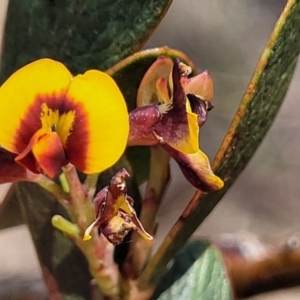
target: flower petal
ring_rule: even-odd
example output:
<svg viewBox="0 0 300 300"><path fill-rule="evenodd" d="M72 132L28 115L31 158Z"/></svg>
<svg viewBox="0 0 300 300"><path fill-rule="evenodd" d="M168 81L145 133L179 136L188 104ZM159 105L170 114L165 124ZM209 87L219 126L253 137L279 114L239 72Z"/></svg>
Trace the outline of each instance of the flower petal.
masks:
<svg viewBox="0 0 300 300"><path fill-rule="evenodd" d="M187 101L185 94L180 82L181 76L180 62L175 61L172 72L173 91L172 104L171 108L165 113L163 113L161 121L154 126L154 130L158 137L162 138L162 142L167 144L179 151L183 153L194 153L198 151L199 147L198 137L199 131L197 115L191 112L190 104ZM164 103L160 106L168 105Z"/></svg>
<svg viewBox="0 0 300 300"><path fill-rule="evenodd" d="M163 78L164 82L168 80L170 74L173 66L173 62L171 58L162 56L157 58L155 62L149 67L144 76L140 84L137 94L137 108L160 100L157 93L157 81ZM160 88L162 82L159 82L159 88ZM162 95L165 95L165 90ZM165 82L164 84L164 88L166 86Z"/></svg>
<svg viewBox="0 0 300 300"><path fill-rule="evenodd" d="M106 169L115 163L120 157L125 149L127 141L129 129L129 121L126 104L120 91L113 79L108 75L102 72L94 70L90 70L83 75L77 75L71 83L66 97L72 102L78 106L76 113L72 134L68 137L66 145L66 151L70 162L83 172L88 174L100 172ZM86 122L81 122L80 113L84 114Z"/></svg>
<svg viewBox="0 0 300 300"><path fill-rule="evenodd" d="M162 146L172 157L178 164L182 172L186 178L195 188L200 190L204 193L215 191L221 189L224 185L222 179L215 175L211 169L208 157L200 149L195 153L189 154L181 153L175 149L166 144L162 144Z"/></svg>
<svg viewBox="0 0 300 300"><path fill-rule="evenodd" d="M201 98L203 100L210 101L212 100L214 91L212 78L211 77L207 70L195 76L190 78L184 77L180 80L182 84L186 94L194 94Z"/></svg>
<svg viewBox="0 0 300 300"><path fill-rule="evenodd" d="M96 220L90 225L87 228L84 235L83 240L89 240L91 237L90 232L95 226L99 226L102 233L109 241L115 245L120 244L131 229L135 230L149 243L153 238L147 233L138 219L133 206L134 200L127 195L127 188L125 178L130 174L124 169L123 169L110 179L109 186L102 189L96 196L94 200L94 204L96 212Z"/></svg>
<svg viewBox="0 0 300 300"><path fill-rule="evenodd" d="M92 230L97 224L100 218L101 217L99 217L95 219L94 222L91 223L87 228L84 233L83 240L83 241L87 241L91 239L93 237L90 234Z"/></svg>
<svg viewBox="0 0 300 300"><path fill-rule="evenodd" d="M134 146L138 145L147 146L158 145L159 141L156 137L153 132L153 126L161 120L161 114L158 108L158 104L156 102L155 104L151 104L143 107L139 107L130 112L129 118L130 120L130 130L127 145L130 146Z"/></svg>
<svg viewBox="0 0 300 300"><path fill-rule="evenodd" d="M195 95L193 94L187 94L187 97L189 101L191 108L192 112L196 113L197 115L198 124L200 127L203 126L207 119L208 113L208 111L212 109L213 107L209 101L204 101Z"/></svg>
<svg viewBox="0 0 300 300"><path fill-rule="evenodd" d="M41 128L40 114L41 106L41 102L36 101L39 96L52 97L59 94L63 97L67 90L72 77L70 73L64 65L58 62L48 59L40 59L23 67L10 76L0 89L0 129L0 145L4 148L14 153L20 153L25 149L30 139L37 130Z"/></svg>
<svg viewBox="0 0 300 300"><path fill-rule="evenodd" d="M136 214L135 210L131 207L130 206L131 211L130 216L129 214L131 220L135 226L135 229L145 241L149 243L150 242L154 239L153 238L150 234L148 234L142 225Z"/></svg>
<svg viewBox="0 0 300 300"><path fill-rule="evenodd" d="M56 132L52 132L44 136L40 139L37 143L33 144L32 151L38 165L42 172L48 176L48 177L53 178L59 174L61 170L62 166L64 166L67 162L63 147L60 138Z"/></svg>
<svg viewBox="0 0 300 300"><path fill-rule="evenodd" d="M56 132L48 132L42 128L35 133L27 147L21 154L16 157L16 161L35 173L41 172L47 175L48 177L53 178L61 172L61 167L67 163L62 143L60 138Z"/></svg>
<svg viewBox="0 0 300 300"><path fill-rule="evenodd" d="M120 213L120 215L116 215L114 216L106 223L101 224L100 227L101 233L106 237L108 241L114 245L118 245L118 244L122 243L125 237L129 232L130 230L135 229L136 229L135 224L127 217Z"/></svg>

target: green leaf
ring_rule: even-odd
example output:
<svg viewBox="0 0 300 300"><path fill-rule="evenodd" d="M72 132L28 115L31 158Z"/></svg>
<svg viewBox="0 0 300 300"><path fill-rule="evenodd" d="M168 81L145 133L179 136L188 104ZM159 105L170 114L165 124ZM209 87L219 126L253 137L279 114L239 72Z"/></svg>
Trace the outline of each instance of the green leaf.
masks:
<svg viewBox="0 0 300 300"><path fill-rule="evenodd" d="M61 61L66 64L74 74L79 73L91 68L107 69L122 59L138 51L158 25L172 2L171 0L155 0L147 1L133 0L129 2L121 0L79 0L75 1L63 0L9 0L7 18L4 36L4 45L1 66L0 83L16 70L27 63L42 57L49 57Z"/></svg>
<svg viewBox="0 0 300 300"><path fill-rule="evenodd" d="M0 205L0 230L24 224L24 219L20 210L20 208L18 200L16 194L16 185L13 185L9 190L3 201Z"/></svg>
<svg viewBox="0 0 300 300"><path fill-rule="evenodd" d="M115 80L120 88L126 100L129 112L130 111L136 108L136 98L138 89L141 81L145 73L154 61L160 56L166 56L172 58L172 59L179 58L184 62L191 66L193 70L193 74L195 74L197 69L194 64L183 52L165 47L150 49L139 52L125 59L114 66L107 71ZM140 184L148 178L150 163L150 151L149 147L129 147L126 151L126 155L132 165L134 174L137 180L138 184Z"/></svg>
<svg viewBox="0 0 300 300"><path fill-rule="evenodd" d="M262 54L241 103L212 165L215 173L223 179L225 184L224 188L216 192L204 195L199 192L195 194L188 207L179 218L168 234L170 238L165 239L149 262L140 279L142 287L156 283L173 255L179 250L218 203L246 166L263 140L273 122L284 99L294 73L300 50L300 37L299 33L300 23L300 0L289 0L285 8L275 26L267 45Z"/></svg>
<svg viewBox="0 0 300 300"><path fill-rule="evenodd" d="M166 272L159 282L155 293L152 299L165 300L185 299L218 300L228 300L232 299L230 286L220 252L213 246L206 242L200 241L193 241L186 245L176 256L172 262L172 266Z"/></svg>

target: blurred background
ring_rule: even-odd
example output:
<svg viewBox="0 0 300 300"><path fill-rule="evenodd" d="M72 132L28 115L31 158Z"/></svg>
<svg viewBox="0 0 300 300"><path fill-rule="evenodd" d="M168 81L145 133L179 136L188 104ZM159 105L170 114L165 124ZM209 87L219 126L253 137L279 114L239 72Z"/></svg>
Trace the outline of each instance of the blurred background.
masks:
<svg viewBox="0 0 300 300"><path fill-rule="evenodd" d="M212 76L215 86L214 108L201 132L201 147L212 160L229 126L258 60L286 0L251 0L246 1L232 0L223 1L219 0L192 0L186 1L174 0L172 5L163 21L144 48L167 46L184 51L196 64L200 70L208 69ZM299 95L300 66L298 67L284 103L269 133L246 169L220 203L196 232L196 236L213 236L223 233L242 233L249 232L262 237L272 237L290 231L298 231L300 208L300 186L299 182L300 162L298 158L300 140ZM0 231L0 299L47 299L38 264L28 231L25 226ZM158 220L159 225L157 244L176 220L191 197L194 191L181 175L176 164L172 163L172 182L166 198L159 211ZM252 297L251 300L292 299L300 299L300 287ZM7 0L0 0L0 24L2 29L6 11ZM5 193L5 186L0 191Z"/></svg>

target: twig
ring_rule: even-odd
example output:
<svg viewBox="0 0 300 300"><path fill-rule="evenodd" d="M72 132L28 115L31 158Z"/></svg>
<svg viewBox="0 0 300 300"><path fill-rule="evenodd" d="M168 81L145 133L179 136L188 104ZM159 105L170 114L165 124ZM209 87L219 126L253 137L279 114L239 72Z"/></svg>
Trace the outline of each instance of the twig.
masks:
<svg viewBox="0 0 300 300"><path fill-rule="evenodd" d="M143 204L140 215L140 219L145 229L153 235L155 228L155 223L156 215L161 203L164 194L167 188L170 178L170 165L169 167L170 156L167 152L158 145L150 148L151 154L150 167L149 176L146 188Z"/></svg>
<svg viewBox="0 0 300 300"><path fill-rule="evenodd" d="M98 236L94 236L91 240L87 241L83 241L80 236L73 236L72 238L85 256L88 261L91 274L95 279L97 283L103 294L112 297L118 297L120 294L120 275L118 267L113 259L114 247L113 245L109 243L103 235Z"/></svg>
<svg viewBox="0 0 300 300"><path fill-rule="evenodd" d="M72 218L72 221L78 224L83 231L91 224L95 217L95 212L92 203L87 198L87 194L84 188L79 179L76 169L73 165L69 164L62 168L67 181L70 188L69 206L69 212Z"/></svg>
<svg viewBox="0 0 300 300"><path fill-rule="evenodd" d="M279 245L269 244L265 244L251 236L249 238L244 236L242 240L237 239L231 244L216 241L221 250L228 273L234 292L238 298L247 297L256 294L272 290L293 286L300 285L300 243L299 232L288 238L285 243Z"/></svg>
<svg viewBox="0 0 300 300"><path fill-rule="evenodd" d="M55 215L52 219L52 224L61 230L70 238L75 242L85 256L89 264L90 272L97 282L98 286L104 294L113 297L119 296L120 290L120 274L117 266L113 260L114 246L107 241L102 235L99 236L94 229L93 238L89 241L83 241L83 231L95 220L95 211L93 203L87 198L87 194L78 177L76 169L73 165L70 164L62 168L67 182L70 188L70 194L68 200L68 208L73 224L61 217Z"/></svg>
<svg viewBox="0 0 300 300"><path fill-rule="evenodd" d="M95 194L97 187L97 182L100 174L98 173L94 174L87 175L87 176L84 182L84 187L86 191L87 195L87 198L92 200L95 195Z"/></svg>
<svg viewBox="0 0 300 300"><path fill-rule="evenodd" d="M170 176L170 169L169 164L170 156L166 151L159 146L154 146L150 148L151 150L151 155L149 176L140 215L140 220L146 231L150 233L153 236L156 230L155 219L162 199L169 182ZM152 244L148 243L135 232L132 236L132 242L130 246L128 254L124 263L124 271L127 277L135 279L138 277L146 262L151 250Z"/></svg>
<svg viewBox="0 0 300 300"><path fill-rule="evenodd" d="M184 221L185 219L197 205L201 195L201 191L197 191L184 211L181 216L172 227L155 254L153 256L140 277L138 281L138 287L142 290L152 289L155 282L157 282L157 279L161 274L163 270L163 266L165 267L170 260L174 251L175 253L177 246L174 237L179 236L178 234L184 226ZM170 255L165 255L168 253Z"/></svg>

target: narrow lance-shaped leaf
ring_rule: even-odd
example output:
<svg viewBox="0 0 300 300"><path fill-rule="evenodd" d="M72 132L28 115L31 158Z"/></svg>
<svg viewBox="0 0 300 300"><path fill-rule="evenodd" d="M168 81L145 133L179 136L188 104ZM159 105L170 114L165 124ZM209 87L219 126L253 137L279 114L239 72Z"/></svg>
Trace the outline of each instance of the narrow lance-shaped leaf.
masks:
<svg viewBox="0 0 300 300"><path fill-rule="evenodd" d="M111 2L106 0L73 1L61 0L47 0L43 1L35 0L9 1L6 25L4 35L4 45L1 63L1 73L0 82L2 82L14 71L26 64L42 57L49 57L63 62L74 74L79 73L91 68L107 69L127 56L139 50L154 30L166 12L171 2L170 0L139 1L139 0L130 1L130 4L121 0Z"/></svg>

